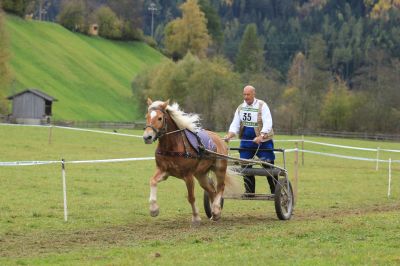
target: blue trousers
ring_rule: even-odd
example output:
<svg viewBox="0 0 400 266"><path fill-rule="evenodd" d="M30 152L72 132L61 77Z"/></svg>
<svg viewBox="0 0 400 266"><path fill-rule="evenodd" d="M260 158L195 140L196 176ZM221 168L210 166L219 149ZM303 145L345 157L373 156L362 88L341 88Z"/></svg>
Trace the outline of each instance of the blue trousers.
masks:
<svg viewBox="0 0 400 266"><path fill-rule="evenodd" d="M254 128L245 127L243 133L242 140L239 147L245 149L239 151L240 155L240 158L245 159L252 159L255 155L260 159L268 162L274 165L275 155L273 151L274 147L273 139L265 142L263 142L259 145L252 141L256 136ZM255 176L244 176L244 180L245 190L246 193L255 193ZM275 183L272 177L268 176L267 177L271 193L275 193ZM270 151L257 151L257 148L262 149L270 149ZM247 168L252 166L246 166Z"/></svg>
<svg viewBox="0 0 400 266"><path fill-rule="evenodd" d="M271 150L272 151L258 151L256 155L259 159L269 161L271 162L275 160L275 155L273 151L272 150L274 147L274 144L272 140L260 143L260 146L257 144L251 141L252 140L256 137L256 134L254 128L250 127L244 127L243 129L242 140L240 144L240 148L244 148L253 149L255 150L246 150L240 151L240 158L246 159L250 159L254 157L257 148L264 149L271 149Z"/></svg>
<svg viewBox="0 0 400 266"><path fill-rule="evenodd" d="M257 144L249 140L242 140L240 144L240 148L248 149L252 149L250 150L240 150L240 158L247 159L252 159L255 155L261 160L267 161L271 162L275 160L275 155L273 151L274 147L274 144L272 140L267 141L262 143L260 143L260 146ZM269 149L272 151L259 151L256 153L257 148L262 149Z"/></svg>

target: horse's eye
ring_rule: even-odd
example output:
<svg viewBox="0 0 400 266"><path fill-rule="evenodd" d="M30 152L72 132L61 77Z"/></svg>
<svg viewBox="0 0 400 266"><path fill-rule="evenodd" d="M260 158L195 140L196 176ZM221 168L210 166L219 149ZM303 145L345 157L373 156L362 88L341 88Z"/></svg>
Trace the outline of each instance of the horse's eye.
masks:
<svg viewBox="0 0 400 266"><path fill-rule="evenodd" d="M161 121L162 119L162 117L159 117L158 120Z"/></svg>

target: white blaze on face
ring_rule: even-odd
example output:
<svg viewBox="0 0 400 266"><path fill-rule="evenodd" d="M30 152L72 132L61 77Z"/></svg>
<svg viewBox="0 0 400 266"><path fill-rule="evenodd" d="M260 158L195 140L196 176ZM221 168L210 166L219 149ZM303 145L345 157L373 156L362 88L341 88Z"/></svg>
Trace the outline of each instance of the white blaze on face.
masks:
<svg viewBox="0 0 400 266"><path fill-rule="evenodd" d="M157 112L155 111L151 111L150 116L151 120L152 119L157 115Z"/></svg>

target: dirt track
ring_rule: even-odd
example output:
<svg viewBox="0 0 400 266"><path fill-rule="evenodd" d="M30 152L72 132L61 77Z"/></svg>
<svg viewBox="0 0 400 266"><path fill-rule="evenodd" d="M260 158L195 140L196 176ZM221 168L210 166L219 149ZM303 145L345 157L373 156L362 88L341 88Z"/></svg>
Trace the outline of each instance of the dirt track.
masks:
<svg viewBox="0 0 400 266"><path fill-rule="evenodd" d="M259 216L238 214L230 217L223 216L222 220L218 222L203 221L200 227L194 229L189 226L189 222L186 215L173 220L167 220L155 219L153 223L136 223L119 226L90 229L86 230L63 232L56 231L43 233L43 232L24 235L12 234L3 235L0 239L0 257L24 257L50 253L63 253L91 246L108 247L130 243L136 243L140 241L171 239L171 236L178 239L181 235L184 236L193 233L193 229L198 233L204 230L209 231L212 229L230 230L236 227L253 226L260 224L273 223L279 222L275 216ZM399 209L400 203L397 202L384 205L361 209L349 209L343 210L339 209L314 212L303 212L299 211L294 214L292 220L295 221L302 221L356 216L360 215L387 212Z"/></svg>

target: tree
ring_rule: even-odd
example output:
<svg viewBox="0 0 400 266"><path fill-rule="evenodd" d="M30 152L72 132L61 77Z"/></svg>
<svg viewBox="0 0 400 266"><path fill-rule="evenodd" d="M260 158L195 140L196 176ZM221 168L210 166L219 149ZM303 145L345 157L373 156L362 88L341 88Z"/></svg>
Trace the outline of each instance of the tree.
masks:
<svg viewBox="0 0 400 266"><path fill-rule="evenodd" d="M241 94L237 92L242 90L243 85L240 81L240 76L236 73L232 71L232 65L227 61L221 57L217 57L210 60L206 59L200 61L194 66L193 71L189 77L187 85L189 89L185 101L185 105L190 111L201 114L202 124L205 128L222 131L226 130L233 118L234 111L241 99Z"/></svg>
<svg viewBox="0 0 400 266"><path fill-rule="evenodd" d="M294 58L291 66L288 73L287 79L290 86L301 87L305 84L305 80L306 62L304 54L302 52L298 52Z"/></svg>
<svg viewBox="0 0 400 266"><path fill-rule="evenodd" d="M148 96L153 99L171 99L171 101L178 102L183 109L188 112L194 112L200 114L202 118L202 125L206 128L217 130L226 130L230 123L234 112L241 95L236 92L242 88L239 75L232 71L232 66L227 60L219 57L213 58L212 60L206 59L200 60L189 52L181 61L175 62L167 61L158 65L152 69L137 75L132 83L133 93L139 97L142 110L145 111L145 100Z"/></svg>
<svg viewBox="0 0 400 266"><path fill-rule="evenodd" d="M327 46L325 41L320 34L316 34L309 39L308 47L309 47L308 53L306 54L307 70L306 72L308 81L309 82L307 86L311 96L315 96L319 100L322 95L326 92L327 85L331 79L330 65L328 55L328 51Z"/></svg>
<svg viewBox="0 0 400 266"><path fill-rule="evenodd" d="M117 39L121 38L121 30L122 24L121 22L113 11L109 7L105 6L100 6L94 13L95 20L98 24L99 28L99 35L106 38Z"/></svg>
<svg viewBox="0 0 400 266"><path fill-rule="evenodd" d="M284 104L279 107L278 116L276 120L281 127L289 130L290 133L294 133L294 130L300 128L304 128L306 122L307 113L305 105L307 101L307 81L308 68L305 56L302 52L298 52L294 58L291 66L288 72L287 79L288 83L284 91L282 96Z"/></svg>
<svg viewBox="0 0 400 266"><path fill-rule="evenodd" d="M122 30L121 34L123 40L142 40L143 36L143 31L141 30L142 26L142 18L143 0L108 0L106 1L111 8L118 16L122 24Z"/></svg>
<svg viewBox="0 0 400 266"><path fill-rule="evenodd" d="M349 14L350 17L347 22L343 22L337 34L337 39L333 48L332 57L332 67L338 76L339 75L342 79L349 80L353 72L353 67L359 67L363 59L362 47L363 35L363 23L362 19L357 19Z"/></svg>
<svg viewBox="0 0 400 266"><path fill-rule="evenodd" d="M208 32L212 38L212 42L216 49L219 50L221 49L223 41L223 35L222 28L219 15L212 5L211 6L210 0L200 0L199 3L202 12L204 13L207 20L207 28Z"/></svg>
<svg viewBox="0 0 400 266"><path fill-rule="evenodd" d="M288 72L288 84L284 92L284 98L285 102L288 106L283 109L290 114L288 123L291 129L298 128L304 129L317 127L319 124L319 114L321 107L321 101L323 97L330 80L329 64L327 60L327 51L326 45L321 35L315 35L310 38L309 42L310 48L306 57L300 52L296 55Z"/></svg>
<svg viewBox="0 0 400 266"><path fill-rule="evenodd" d="M2 2L2 6L5 11L13 13L21 17L24 17L26 13L26 11L28 7L34 0L3 0Z"/></svg>
<svg viewBox="0 0 400 266"><path fill-rule="evenodd" d="M352 109L352 96L347 87L345 83L339 78L337 82L331 82L327 93L325 94L321 110L321 123L324 128L337 131L346 130L348 127L349 119L351 115Z"/></svg>
<svg viewBox="0 0 400 266"><path fill-rule="evenodd" d="M58 22L66 28L72 31L82 32L86 32L86 24L85 22L86 10L84 2L81 0L74 0L70 1L63 1L60 13L57 17Z"/></svg>
<svg viewBox="0 0 400 266"><path fill-rule="evenodd" d="M225 23L224 28L224 45L223 47L225 56L227 57L233 62L236 56L239 45L240 40L239 35L240 28L240 24L239 20L235 18L235 19L232 20Z"/></svg>
<svg viewBox="0 0 400 266"><path fill-rule="evenodd" d="M400 95L397 84L400 84L400 59L390 58L388 51L381 49L371 48L371 51L368 51L365 64L357 73L356 77L352 80L353 84L354 90L362 92L366 99L364 106L362 106L357 122L358 128L363 127L364 130L376 132L386 132L384 131L396 132L400 132L400 125L398 122L400 119L400 109L399 105L400 99Z"/></svg>
<svg viewBox="0 0 400 266"><path fill-rule="evenodd" d="M6 114L8 110L7 109L7 104L6 99L7 89L9 85L11 79L11 75L8 64L9 58L8 36L6 32L4 21L4 14L0 5L0 114Z"/></svg>
<svg viewBox="0 0 400 266"><path fill-rule="evenodd" d="M261 42L257 35L257 28L256 24L249 24L246 28L241 41L237 57L235 66L236 70L241 73L245 72L256 73L263 71L265 64L265 62L263 54L263 50Z"/></svg>
<svg viewBox="0 0 400 266"><path fill-rule="evenodd" d="M211 38L208 34L207 27L207 22L204 14L200 9L196 0L189 0L180 6L182 12L182 18L177 18L166 25L165 32L165 45L167 50L171 55L175 54L178 59L181 58L189 51L200 58L205 58L208 46L211 42Z"/></svg>
<svg viewBox="0 0 400 266"><path fill-rule="evenodd" d="M388 11L393 8L395 9L399 9L400 7L400 0L379 0L375 3L370 5L373 5L371 12L370 11L370 16L374 19L382 18L387 20L388 19L389 19Z"/></svg>

